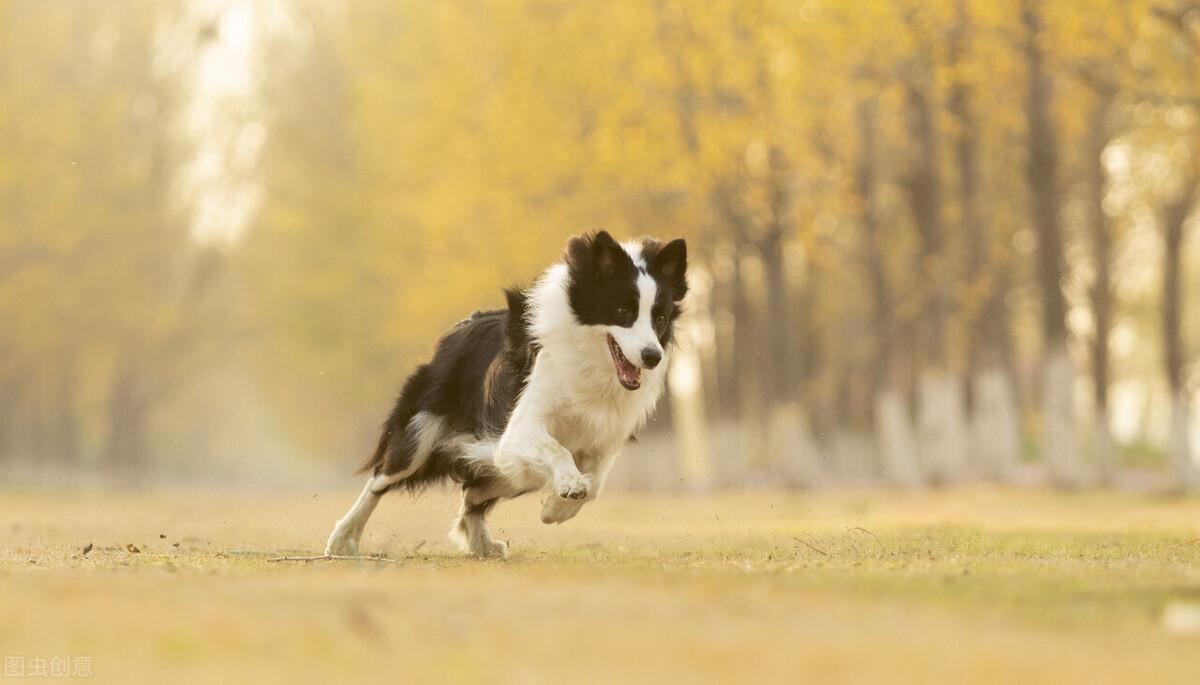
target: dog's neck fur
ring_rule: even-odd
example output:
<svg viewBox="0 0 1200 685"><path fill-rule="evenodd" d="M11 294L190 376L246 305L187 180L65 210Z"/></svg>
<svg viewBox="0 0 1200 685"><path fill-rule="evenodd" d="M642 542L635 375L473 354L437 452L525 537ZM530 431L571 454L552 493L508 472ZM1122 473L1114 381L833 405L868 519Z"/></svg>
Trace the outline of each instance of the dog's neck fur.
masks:
<svg viewBox="0 0 1200 685"><path fill-rule="evenodd" d="M531 334L541 348L536 363L550 365L554 372L544 376L553 378L555 387L527 388L528 391L553 393L565 422L583 422L588 429L569 433L589 436L588 445L565 445L570 449L608 450L618 448L651 417L664 388L669 349L665 350L663 362L656 368L642 371L642 387L632 391L624 389L617 380L602 327L578 325L567 297L568 273L565 264L557 264L543 273L530 292L529 324ZM574 442L571 436L556 435L559 439Z"/></svg>

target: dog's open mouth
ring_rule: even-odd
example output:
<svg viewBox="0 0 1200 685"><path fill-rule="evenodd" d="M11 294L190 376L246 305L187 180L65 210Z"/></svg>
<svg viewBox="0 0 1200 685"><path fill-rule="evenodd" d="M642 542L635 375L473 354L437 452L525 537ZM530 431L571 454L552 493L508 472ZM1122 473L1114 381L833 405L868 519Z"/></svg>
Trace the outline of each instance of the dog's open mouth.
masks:
<svg viewBox="0 0 1200 685"><path fill-rule="evenodd" d="M621 351L619 346L611 334L607 336L608 345L616 370L618 379L622 386L629 390L637 390L640 386L640 376L641 370L627 359Z"/></svg>

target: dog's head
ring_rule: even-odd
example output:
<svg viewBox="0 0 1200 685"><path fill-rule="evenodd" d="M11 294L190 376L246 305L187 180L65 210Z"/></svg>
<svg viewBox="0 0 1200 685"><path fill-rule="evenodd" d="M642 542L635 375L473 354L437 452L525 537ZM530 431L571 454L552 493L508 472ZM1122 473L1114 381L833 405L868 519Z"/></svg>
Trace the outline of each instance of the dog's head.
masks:
<svg viewBox="0 0 1200 685"><path fill-rule="evenodd" d="M680 303L688 291L686 279L687 253L685 240L677 239L666 243L650 238L619 244L605 230L574 237L568 242L565 259L569 277L567 288L569 304L576 321L582 326L595 328L599 342L607 345L619 383L629 391L640 388L642 371L655 368L662 362L673 339L675 321L681 312Z"/></svg>

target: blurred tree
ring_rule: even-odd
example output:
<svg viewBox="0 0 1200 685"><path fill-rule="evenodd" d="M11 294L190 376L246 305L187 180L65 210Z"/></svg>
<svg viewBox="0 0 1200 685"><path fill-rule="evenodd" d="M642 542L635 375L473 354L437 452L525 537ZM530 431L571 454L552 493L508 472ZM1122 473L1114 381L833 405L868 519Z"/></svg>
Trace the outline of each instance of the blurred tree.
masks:
<svg viewBox="0 0 1200 685"><path fill-rule="evenodd" d="M1186 238L1200 192L1200 135L1194 123L1197 116L1194 104L1190 117L1170 116L1180 105L1172 103L1167 110L1167 122L1183 120L1170 128L1182 129L1183 139L1170 147L1175 176L1167 186L1160 213L1163 254L1161 295L1161 317L1164 367L1169 393L1168 460L1175 470L1178 484L1184 489L1200 489L1200 460L1194 452L1191 440L1191 388L1188 381L1188 366L1183 323L1186 303L1183 272ZM1189 100L1194 103L1200 88L1196 65L1200 59L1200 38L1193 27L1200 18L1200 6L1187 2L1158 4L1153 7L1153 14L1169 31L1164 53L1156 63L1158 73L1167 93L1177 94L1174 101Z"/></svg>
<svg viewBox="0 0 1200 685"><path fill-rule="evenodd" d="M0 221L4 286L0 291L0 316L7 322L0 346L11 350L0 373L6 387L4 413L19 412L27 429L21 450L35 463L78 460L86 444L99 447L103 461L122 477L134 476L148 463L152 418L166 407L182 378L192 377L202 369L195 359L196 346L213 342L214 310L202 307L215 280L216 254L196 263L198 249L190 238L187 205L174 192L173 179L187 152L176 125L182 84L176 75L163 72L158 55L165 31L180 14L172 3L129 2L121 13L111 13L103 2L64 4L17 1L5 5L10 20L0 24L0 67L5 85L0 91L0 145L7 153L0 162L0 195L7 199Z"/></svg>
<svg viewBox="0 0 1200 685"><path fill-rule="evenodd" d="M1028 72L1028 89L1025 101L1028 143L1028 181L1031 200L1031 219L1038 236L1037 269L1042 311L1043 355L1043 455L1054 479L1061 485L1075 487L1083 485L1090 476L1077 446L1074 400L1075 368L1068 349L1067 304L1063 288L1065 264L1063 232L1060 223L1061 190L1058 174L1060 150L1052 114L1054 82L1047 63L1048 38L1045 29L1040 0L1021 0L1022 45Z"/></svg>
<svg viewBox="0 0 1200 685"><path fill-rule="evenodd" d="M994 206L988 202L983 186L984 123L988 123L978 101L988 85L982 81L987 70L994 67L999 58L982 50L978 34L997 27L995 18L987 18L992 24L980 26L967 0L956 0L948 36L950 92L947 106L954 135L953 145L958 195L958 217L962 235L963 273L959 303L964 340L964 356L971 422L970 449L977 474L1005 480L1011 478L1018 458L1021 438L1011 369L1010 326L1006 303L1011 265L1001 262L995 236Z"/></svg>
<svg viewBox="0 0 1200 685"><path fill-rule="evenodd" d="M1130 53L1138 37L1137 17L1145 16L1144 3L1120 1L1089 5L1090 11L1075 11L1059 8L1058 34L1060 43L1071 45L1057 60L1066 75L1074 77L1084 91L1070 100L1082 125L1077 135L1081 157L1078 175L1083 187L1083 221L1091 260L1088 267L1091 277L1088 299L1091 316L1091 373L1093 404L1091 459L1101 480L1108 481L1114 476L1115 456L1109 416L1111 376L1111 355L1109 342L1116 314L1112 272L1115 258L1116 227L1106 211L1105 195L1109 190L1104 156L1120 130L1118 99L1121 90L1133 80Z"/></svg>

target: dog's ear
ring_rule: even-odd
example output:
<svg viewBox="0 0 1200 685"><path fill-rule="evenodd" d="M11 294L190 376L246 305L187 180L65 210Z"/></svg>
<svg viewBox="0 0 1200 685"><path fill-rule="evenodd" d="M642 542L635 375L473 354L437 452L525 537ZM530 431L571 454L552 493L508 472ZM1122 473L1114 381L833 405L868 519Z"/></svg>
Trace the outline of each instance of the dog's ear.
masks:
<svg viewBox="0 0 1200 685"><path fill-rule="evenodd" d="M594 266L598 275L605 277L613 275L620 260L627 257L623 249L607 231L601 230L594 236L593 243Z"/></svg>
<svg viewBox="0 0 1200 685"><path fill-rule="evenodd" d="M613 275L622 258L629 259L623 249L606 231L602 230L593 234L585 234L571 238L568 243L566 251L566 262L571 273L575 275L588 275L601 278Z"/></svg>
<svg viewBox="0 0 1200 685"><path fill-rule="evenodd" d="M661 248L652 258L648 266L651 273L674 288L676 300L682 299L687 291L686 271L687 265L687 249L685 240L680 238L671 241Z"/></svg>

